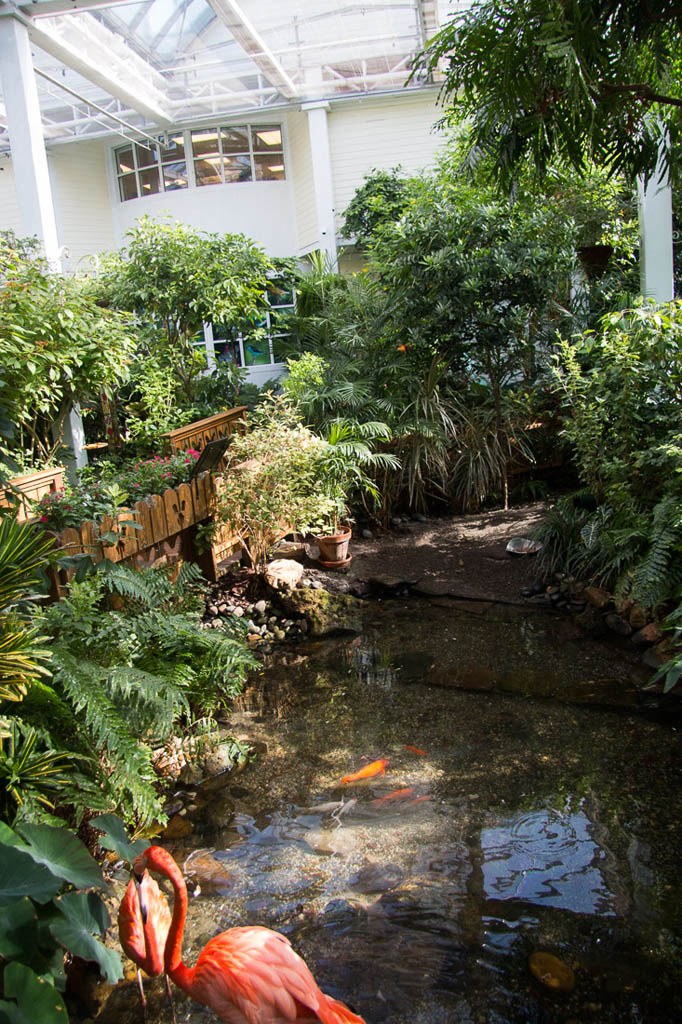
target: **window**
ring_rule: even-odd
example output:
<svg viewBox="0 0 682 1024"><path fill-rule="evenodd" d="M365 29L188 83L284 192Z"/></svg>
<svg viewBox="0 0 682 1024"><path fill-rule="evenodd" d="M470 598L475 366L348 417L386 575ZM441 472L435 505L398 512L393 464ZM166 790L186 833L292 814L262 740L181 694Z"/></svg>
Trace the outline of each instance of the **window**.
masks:
<svg viewBox="0 0 682 1024"><path fill-rule="evenodd" d="M231 362L241 367L252 367L284 363L286 356L283 346L290 333L288 320L295 311L295 295L292 287L282 281L271 281L268 285L266 302L261 319L255 326L261 329L257 335L244 335L234 327L215 323L209 327L206 336L209 347L212 341L214 358L219 362Z"/></svg>
<svg viewBox="0 0 682 1024"><path fill-rule="evenodd" d="M280 125L243 125L192 130L186 133L179 133L169 137L166 145L132 143L114 151L120 198L124 201L158 193L215 184L285 180L285 170L282 133ZM188 175L188 160L194 172L194 181Z"/></svg>
<svg viewBox="0 0 682 1024"><path fill-rule="evenodd" d="M184 137L181 133L168 138L168 145L141 144L137 143L116 149L114 153L119 187L120 199L124 201L165 191L171 191L188 187L187 171L185 157Z"/></svg>
<svg viewBox="0 0 682 1024"><path fill-rule="evenodd" d="M197 186L226 183L278 180L284 180L285 174L282 135L280 125L262 126L234 126L191 131L195 174Z"/></svg>

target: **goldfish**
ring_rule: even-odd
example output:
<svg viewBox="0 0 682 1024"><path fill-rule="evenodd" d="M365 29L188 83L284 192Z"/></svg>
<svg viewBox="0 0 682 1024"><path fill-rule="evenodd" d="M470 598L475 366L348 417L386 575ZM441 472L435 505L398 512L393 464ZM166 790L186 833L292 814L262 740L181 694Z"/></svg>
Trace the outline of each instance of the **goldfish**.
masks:
<svg viewBox="0 0 682 1024"><path fill-rule="evenodd" d="M415 746L409 745L404 745L405 749L406 749L418 755L423 756L427 756L426 752L419 748Z"/></svg>
<svg viewBox="0 0 682 1024"><path fill-rule="evenodd" d="M373 806L378 807L388 802L406 799L413 796L414 792L413 786L396 790L382 797L376 799L371 802Z"/></svg>
<svg viewBox="0 0 682 1024"><path fill-rule="evenodd" d="M405 805L407 807L411 807L422 803L431 800L431 796L427 794L428 795L423 795L415 798Z"/></svg>
<svg viewBox="0 0 682 1024"><path fill-rule="evenodd" d="M377 774L384 775L386 766L389 760L385 759L380 759L367 765L358 771L341 779L340 785L344 785L377 775Z"/></svg>

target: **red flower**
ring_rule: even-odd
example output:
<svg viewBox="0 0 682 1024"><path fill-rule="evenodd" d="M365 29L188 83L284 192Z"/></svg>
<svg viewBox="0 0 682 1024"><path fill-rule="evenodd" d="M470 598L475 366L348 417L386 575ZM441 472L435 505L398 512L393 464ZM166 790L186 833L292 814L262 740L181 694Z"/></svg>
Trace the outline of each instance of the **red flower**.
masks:
<svg viewBox="0 0 682 1024"><path fill-rule="evenodd" d="M40 517L40 521L43 522L47 522L49 518L47 515L43 515L41 516Z"/></svg>

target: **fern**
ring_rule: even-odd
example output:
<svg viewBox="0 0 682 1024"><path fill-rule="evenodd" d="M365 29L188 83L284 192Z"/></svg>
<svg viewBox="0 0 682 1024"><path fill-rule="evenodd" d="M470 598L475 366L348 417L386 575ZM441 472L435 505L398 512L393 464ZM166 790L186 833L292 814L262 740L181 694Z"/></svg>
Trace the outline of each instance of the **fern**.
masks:
<svg viewBox="0 0 682 1024"><path fill-rule="evenodd" d="M651 540L649 548L645 555L634 564L631 570L628 589L631 597L647 607L655 608L670 597L682 583L682 504L677 496L668 496L654 507L651 529Z"/></svg>

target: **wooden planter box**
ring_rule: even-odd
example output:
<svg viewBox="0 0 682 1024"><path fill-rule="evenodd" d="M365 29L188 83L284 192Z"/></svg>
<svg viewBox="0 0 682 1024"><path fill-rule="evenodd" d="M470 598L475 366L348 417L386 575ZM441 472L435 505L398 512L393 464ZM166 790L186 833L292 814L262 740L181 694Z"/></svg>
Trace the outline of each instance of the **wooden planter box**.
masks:
<svg viewBox="0 0 682 1024"><path fill-rule="evenodd" d="M64 467L61 466L43 470L13 478L9 482L13 488L21 493L22 497L19 504L17 518L20 523L32 517L33 513L31 503L38 501L46 495L62 489L64 485ZM14 502L5 494L0 497L0 507L12 507Z"/></svg>
<svg viewBox="0 0 682 1024"><path fill-rule="evenodd" d="M206 444L210 441L226 437L235 432L240 432L246 429L246 415L247 406L239 406L207 418L194 422L165 434L167 448L172 452L189 450L202 451Z"/></svg>
<svg viewBox="0 0 682 1024"><path fill-rule="evenodd" d="M79 528L67 528L54 535L58 547L68 556L88 553L96 563L105 558L113 562L125 561L141 566L172 564L184 558L198 563L207 577L212 580L217 579L217 562L240 547L239 540L220 525L212 549L201 554L195 549L196 525L213 516L216 506L216 479L209 473L203 473L189 484L184 483L137 502L130 509L120 512L117 518L103 517L98 526L92 521L83 522ZM114 544L103 544L99 537L113 531L121 538ZM57 594L71 574L61 573L59 579L54 580ZM134 520L142 529L135 529L124 521Z"/></svg>

